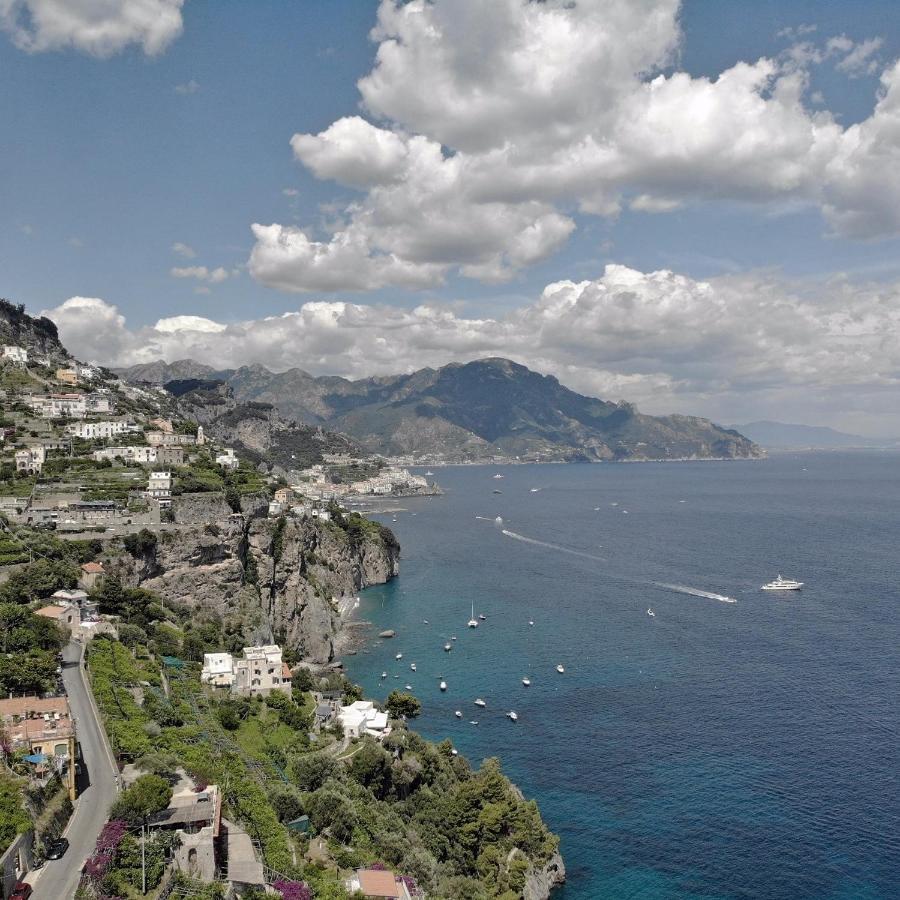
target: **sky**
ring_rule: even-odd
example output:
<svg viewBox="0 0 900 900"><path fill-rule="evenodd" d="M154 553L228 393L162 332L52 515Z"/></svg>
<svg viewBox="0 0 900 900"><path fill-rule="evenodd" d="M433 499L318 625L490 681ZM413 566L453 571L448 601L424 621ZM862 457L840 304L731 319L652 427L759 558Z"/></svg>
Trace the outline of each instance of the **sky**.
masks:
<svg viewBox="0 0 900 900"><path fill-rule="evenodd" d="M726 424L765 419L827 425L870 436L900 436L900 25L894 0L575 0L302 0L0 0L0 295L54 319L66 344L78 357L113 365L190 357L217 366L253 364L362 378L488 356L509 356L587 394L632 401L646 412L706 415Z"/></svg>

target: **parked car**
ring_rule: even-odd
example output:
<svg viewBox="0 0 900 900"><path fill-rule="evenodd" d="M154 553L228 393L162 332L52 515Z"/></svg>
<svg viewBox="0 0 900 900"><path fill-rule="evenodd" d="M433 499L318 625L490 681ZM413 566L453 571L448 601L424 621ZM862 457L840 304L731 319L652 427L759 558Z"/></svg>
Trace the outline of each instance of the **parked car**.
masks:
<svg viewBox="0 0 900 900"><path fill-rule="evenodd" d="M32 893L33 889L30 884L23 882L18 882L14 887L12 892L9 896L9 900L28 900Z"/></svg>
<svg viewBox="0 0 900 900"><path fill-rule="evenodd" d="M66 852L69 846L69 842L66 838L62 837L49 843L46 849L46 859L51 860L56 860L61 858Z"/></svg>

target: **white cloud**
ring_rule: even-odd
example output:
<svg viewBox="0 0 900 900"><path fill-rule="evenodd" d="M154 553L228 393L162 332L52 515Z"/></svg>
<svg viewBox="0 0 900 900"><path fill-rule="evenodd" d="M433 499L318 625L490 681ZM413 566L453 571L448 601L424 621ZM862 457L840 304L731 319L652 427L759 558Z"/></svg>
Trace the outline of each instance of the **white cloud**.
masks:
<svg viewBox="0 0 900 900"><path fill-rule="evenodd" d="M647 273L609 264L600 278L581 282L561 281L548 285L537 300L497 317L466 317L450 306L422 305L414 309L312 300L283 315L226 324L200 317L179 315L133 331L114 307L96 299L74 298L47 313L59 326L62 339L77 356L116 365L190 357L219 367L261 363L276 371L298 366L314 373L356 377L395 373L491 355L507 356L558 377L571 388L612 399L629 399L648 411L706 414L725 422L765 418L826 423L900 434L900 339L900 282L885 284L855 283L844 277L813 281L790 280L768 273L721 277L703 282L665 270Z"/></svg>
<svg viewBox="0 0 900 900"><path fill-rule="evenodd" d="M837 69L844 72L852 77L858 77L866 74L871 75L876 73L878 69L878 63L874 56L883 44L883 38L877 37L854 44L847 54L836 65Z"/></svg>
<svg viewBox="0 0 900 900"><path fill-rule="evenodd" d="M737 62L714 77L695 77L671 68L680 45L678 0L548 0L543 2L460 0L382 0L372 37L379 43L374 68L358 82L365 114L340 118L318 134L295 134L291 142L295 158L317 177L358 192L321 237L309 227L256 226L251 271L261 282L286 291L353 290L439 283L452 272L487 281L500 281L555 252L576 228L573 214L614 216L625 206L658 214L701 200L818 206L835 233L856 238L900 235L900 168L894 159L900 148L892 110L900 90L894 66L883 73L881 92L870 118L848 129L807 99L809 68L829 59L849 75L871 70L880 40L856 43L841 35L819 46L800 42L776 58ZM870 190L873 171L887 184L881 197ZM787 36L799 37L810 32L802 26Z"/></svg>
<svg viewBox="0 0 900 900"><path fill-rule="evenodd" d="M130 44L139 44L147 56L158 55L181 34L183 26L181 11L183 0L0 0L0 29L8 32L17 47L31 53L72 48L100 58L108 57L121 51Z"/></svg>
<svg viewBox="0 0 900 900"><path fill-rule="evenodd" d="M172 252L184 258L191 259L196 258L196 252L191 246L181 242L175 242L172 246Z"/></svg>
<svg viewBox="0 0 900 900"><path fill-rule="evenodd" d="M200 91L200 85L195 79L191 79L187 82L176 85L174 89L177 94L182 95L190 95Z"/></svg>
<svg viewBox="0 0 900 900"><path fill-rule="evenodd" d="M193 279L214 284L220 283L239 274L239 270L235 269L229 271L223 267L219 267L211 269L205 266L197 265L198 266L176 267L170 268L170 276L181 279Z"/></svg>

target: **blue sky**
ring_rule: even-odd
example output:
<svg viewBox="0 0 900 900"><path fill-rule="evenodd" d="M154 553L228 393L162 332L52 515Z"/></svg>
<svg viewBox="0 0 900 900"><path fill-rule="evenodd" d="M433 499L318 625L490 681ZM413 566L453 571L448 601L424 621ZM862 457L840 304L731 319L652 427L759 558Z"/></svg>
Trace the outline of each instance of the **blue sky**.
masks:
<svg viewBox="0 0 900 900"><path fill-rule="evenodd" d="M71 297L94 298L126 317L131 343L110 345L118 361L142 358L136 347L171 356L195 345L149 341L158 319L193 315L230 327L325 301L389 308L387 329L403 344L407 320L390 318L430 302L464 322L435 352L435 362L493 350L502 338L469 341L473 320L526 318L548 283L601 280L609 263L647 274L664 268L695 282L707 279L755 297L764 282L787 298L850 280L865 309L895 305L872 298L900 278L899 224L880 208L857 163L822 196L800 176L806 157L787 150L745 179L739 155L719 172L721 157L669 158L663 152L603 184L602 199L583 201L597 186L588 175L554 195L517 181L505 216L540 246L522 253L499 237L495 255L464 249L467 210L456 210L462 229L423 235L445 209L438 200L417 234L396 234L382 223L390 216L372 167L358 185L360 159L346 160L322 137L333 124L357 115L385 134L362 133L360 147L382 137L396 144L422 134L442 153L487 165L464 113L448 111L444 128L441 106L467 87L465 73L406 59L405 79L363 99L356 82L372 73L379 40L369 38L380 4L366 0L306 0L302 2L157 0L183 23L148 54L147 34L137 31L98 49L79 34L16 33L12 15L39 15L47 0L5 0L13 11L0 31L0 248L1 294L36 311L57 309ZM642 0L648 11L660 8L665 34L641 34L642 22L622 33L637 59L649 58L653 71L599 68L595 82L573 80L571 91L594 89L613 103L653 77L690 79L684 89L698 94L703 80L765 57L781 61L768 86L734 94L770 101L780 78L803 72L802 127L808 129L818 111L830 116L833 147L841 131L872 118L882 78L900 55L900 31L894 2L686 0ZM747 415L766 414L778 391L758 373L731 381L714 396L723 379L681 369L651 349L645 365L638 346L628 361L600 347L574 356L546 343L527 350L510 337L511 353L586 390L618 390L644 404L662 396L667 406L725 416L740 393ZM362 254L326 273L311 273L305 257L273 260L251 223L296 229L325 253L343 228L366 242ZM420 364L434 341L429 337L418 352L367 359L358 345L313 344L275 363L355 375ZM871 430L896 369L893 357L884 361L866 413L840 407L854 378L814 373L805 389L816 392L815 419ZM510 103L509 145L532 163L540 158L541 123ZM576 42L615 20L621 0L589 0L571 15ZM450 14L442 1L445 46L473 38L479 3L462 0ZM387 254L399 256L403 271L346 280L342 273ZM500 93L513 83L484 62L486 90ZM469 36L453 37L452 18L468 7ZM690 116L692 99L686 93L667 114ZM497 121L486 141L497 149L505 122ZM313 135L303 151L291 152L293 135ZM545 47L536 51L534 77L541 83ZM792 46L806 54L796 66L783 62ZM516 23L511 19L495 32L499 43ZM502 0L509 16L520 16L515 0ZM870 165L887 164L880 144ZM791 406L805 409L801 384ZM817 150L808 159L830 171ZM90 19L93 0L77 0ZM604 136L601 109L593 136ZM547 15L570 16L561 4ZM226 352L206 343L197 352ZM735 144L744 131L730 123ZM629 168L626 151L614 167ZM396 176L412 184L420 173Z"/></svg>

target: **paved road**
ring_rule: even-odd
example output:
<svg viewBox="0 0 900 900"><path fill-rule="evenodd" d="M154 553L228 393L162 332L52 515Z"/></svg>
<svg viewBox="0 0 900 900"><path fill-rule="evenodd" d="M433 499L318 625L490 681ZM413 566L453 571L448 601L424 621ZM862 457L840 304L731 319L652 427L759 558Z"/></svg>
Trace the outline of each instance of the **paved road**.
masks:
<svg viewBox="0 0 900 900"><path fill-rule="evenodd" d="M77 724L77 735L82 751L82 774L78 780L79 793L74 814L65 833L71 844L63 859L48 862L35 874L33 900L68 900L73 897L79 881L81 867L93 849L100 831L107 820L108 809L116 795L116 784L111 762L103 741L100 724L96 718L88 696L88 689L80 664L82 647L73 641L63 651L63 680L71 709Z"/></svg>

